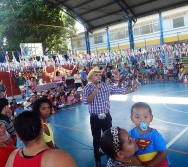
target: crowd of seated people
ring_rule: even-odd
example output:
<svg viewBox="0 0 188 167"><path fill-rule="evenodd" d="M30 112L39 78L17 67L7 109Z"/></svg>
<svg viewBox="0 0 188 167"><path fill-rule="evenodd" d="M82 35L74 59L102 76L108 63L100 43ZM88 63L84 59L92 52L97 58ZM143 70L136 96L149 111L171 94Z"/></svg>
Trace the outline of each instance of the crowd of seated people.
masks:
<svg viewBox="0 0 188 167"><path fill-rule="evenodd" d="M173 79L179 82L182 82L186 71L186 69L183 64L184 63L179 63L178 59L175 64L174 62L172 68L173 69L169 69L165 66L163 64L161 60L158 60L156 64L151 66L147 65L143 60L140 64L138 62L134 62L134 64L130 66L131 65L125 64L121 69L118 65L117 67L107 64L106 70L102 67L101 66L102 74L102 81L107 84L112 84L110 85L122 87L131 86L134 82L145 84L154 82L157 80L163 81L167 81L168 80L169 72L170 70L173 72Z"/></svg>
<svg viewBox="0 0 188 167"><path fill-rule="evenodd" d="M177 60L173 65L172 69L169 69L165 66L159 58L155 64L156 65L146 65L145 60L139 63L136 61L131 65L125 63L122 67L119 65L113 66L109 64L105 67L100 67L101 73L101 81L106 84L109 84L113 86L124 87L128 87L132 86L136 82L139 84L145 84L154 82L158 80L162 81L169 80L169 71L171 70L174 79L180 82L183 81L186 70L182 63ZM78 69L75 75L80 76L80 85L75 81L75 87L71 87L65 83L64 77L60 82L61 75L57 70L55 80L57 83L57 87L49 90L38 92L32 90L36 90L31 88L30 94L26 93L25 89L21 90L21 94L23 99L30 103L30 107L39 97L46 97L52 102L54 110L60 109L66 106L69 106L76 103L81 101L81 92L84 86L87 84L87 72L85 75L84 70L80 74ZM10 105L11 110L17 110L17 114L22 109L20 104L18 106L11 102ZM35 79L31 78L30 83L26 85L31 85L32 81L36 83ZM86 81L85 85L82 82L82 80ZM85 76L81 75L84 72ZM69 89L66 88L69 87ZM32 84L35 85L37 84Z"/></svg>
<svg viewBox="0 0 188 167"><path fill-rule="evenodd" d="M52 103L54 111L62 108L66 106L69 106L73 104L81 101L80 90L82 90L82 88L77 88L79 89L73 88L69 90L65 90L64 86L60 86L62 87L52 88L50 90L38 92L39 93L31 93L30 97L26 98L26 101L31 103L31 106L38 98L45 97L49 99Z"/></svg>
<svg viewBox="0 0 188 167"><path fill-rule="evenodd" d="M158 77L161 81L163 80L167 80L168 71L167 67L164 67L163 63L159 60L157 66L152 65L151 67L145 64L144 60L141 63L135 62L134 65L130 66L126 64L121 68L118 64L116 67L109 64L105 67L100 67L102 78L102 83L109 84L113 86L126 87L134 85L134 82L145 84L145 83L154 82ZM32 90L26 97L26 92L24 88L21 92L22 98L27 101L18 104L14 98L10 103L10 108L12 112L6 114L11 118L15 116L22 111L31 109L32 105L38 98L45 97L49 99L52 103L54 111L67 106L69 106L81 101L81 92L83 88L83 84L76 89L76 87L71 88L67 89L68 85L64 83L57 83L57 87L49 90L37 92ZM184 68L183 64L176 61L176 63L173 63L173 71L174 79L181 81L185 72L185 68ZM33 76L30 82L36 82ZM28 83L25 85L33 85ZM58 71L56 75L59 75Z"/></svg>

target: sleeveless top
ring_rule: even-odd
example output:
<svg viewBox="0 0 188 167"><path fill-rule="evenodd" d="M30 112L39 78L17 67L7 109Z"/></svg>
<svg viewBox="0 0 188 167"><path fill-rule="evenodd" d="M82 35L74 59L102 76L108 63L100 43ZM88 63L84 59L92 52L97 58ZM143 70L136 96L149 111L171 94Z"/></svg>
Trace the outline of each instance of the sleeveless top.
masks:
<svg viewBox="0 0 188 167"><path fill-rule="evenodd" d="M45 143L47 143L51 141L52 141L53 145L54 144L54 140L52 128L50 127L49 123L44 123L43 121L43 125L46 125L49 131L50 135L49 136L45 133L43 131L43 136Z"/></svg>
<svg viewBox="0 0 188 167"><path fill-rule="evenodd" d="M7 161L9 156L16 148L16 147L6 142L2 142L6 145L5 147L3 146L0 147L0 167L5 167L5 165Z"/></svg>
<svg viewBox="0 0 188 167"><path fill-rule="evenodd" d="M14 157L13 167L41 167L41 160L43 155L46 151L50 149L51 148L46 148L48 149L43 150L40 152L35 156L25 156L23 152L23 149L20 149L16 154L15 159ZM21 152L23 156L23 157L19 155L21 154L19 154L20 150Z"/></svg>

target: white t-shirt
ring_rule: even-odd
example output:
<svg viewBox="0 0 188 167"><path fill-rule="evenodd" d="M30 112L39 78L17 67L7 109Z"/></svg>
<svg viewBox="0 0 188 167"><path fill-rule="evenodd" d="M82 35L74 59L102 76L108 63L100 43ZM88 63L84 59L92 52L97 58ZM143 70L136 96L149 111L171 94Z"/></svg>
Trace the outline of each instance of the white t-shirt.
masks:
<svg viewBox="0 0 188 167"><path fill-rule="evenodd" d="M168 74L169 71L166 69L164 69L164 73L165 75Z"/></svg>
<svg viewBox="0 0 188 167"><path fill-rule="evenodd" d="M81 78L80 74L74 74L73 79L74 77L74 83L81 83Z"/></svg>
<svg viewBox="0 0 188 167"><path fill-rule="evenodd" d="M43 83L43 79L41 79L43 78L39 79L39 85L42 85Z"/></svg>

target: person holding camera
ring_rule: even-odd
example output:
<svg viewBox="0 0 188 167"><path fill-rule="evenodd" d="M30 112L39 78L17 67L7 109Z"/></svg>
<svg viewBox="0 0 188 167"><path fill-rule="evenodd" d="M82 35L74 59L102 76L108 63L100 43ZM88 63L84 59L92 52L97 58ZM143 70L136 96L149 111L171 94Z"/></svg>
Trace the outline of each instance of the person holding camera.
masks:
<svg viewBox="0 0 188 167"><path fill-rule="evenodd" d="M87 77L89 83L85 86L82 95L82 99L84 103L88 104L89 108L90 118L90 122L91 130L93 138L94 155L95 161L95 167L101 167L101 153L99 150L100 146L101 130L104 132L106 130L112 127L112 119L110 113L110 103L109 99L110 95L115 94L126 94L131 93L137 90L139 86L135 85L130 88L120 88L109 85L106 84L101 82L101 72L102 72L98 67L94 67L89 73Z"/></svg>

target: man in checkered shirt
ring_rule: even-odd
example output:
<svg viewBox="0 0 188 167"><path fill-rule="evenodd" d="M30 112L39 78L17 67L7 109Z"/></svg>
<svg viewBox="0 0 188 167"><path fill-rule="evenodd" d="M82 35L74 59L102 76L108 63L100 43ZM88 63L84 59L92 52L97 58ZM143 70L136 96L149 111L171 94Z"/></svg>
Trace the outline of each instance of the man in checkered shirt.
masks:
<svg viewBox="0 0 188 167"><path fill-rule="evenodd" d="M138 89L137 85L136 85L132 88L121 88L115 87L102 83L101 82L101 72L103 72L98 69L98 67L94 67L89 73L87 78L89 83L85 86L82 94L82 98L83 102L88 104L90 116L90 122L93 139L94 152L95 162L95 167L101 167L101 157L100 159L101 154L99 151L100 146L101 130L103 131L103 132L111 127L112 127L112 119L110 113L110 103L109 99L110 95L115 94L127 94L133 92Z"/></svg>

